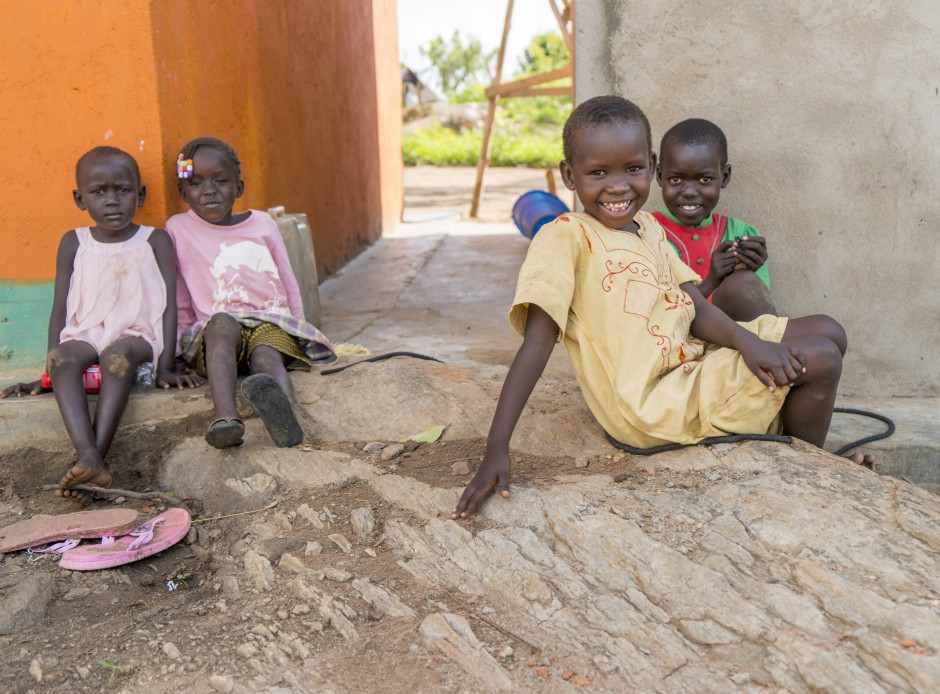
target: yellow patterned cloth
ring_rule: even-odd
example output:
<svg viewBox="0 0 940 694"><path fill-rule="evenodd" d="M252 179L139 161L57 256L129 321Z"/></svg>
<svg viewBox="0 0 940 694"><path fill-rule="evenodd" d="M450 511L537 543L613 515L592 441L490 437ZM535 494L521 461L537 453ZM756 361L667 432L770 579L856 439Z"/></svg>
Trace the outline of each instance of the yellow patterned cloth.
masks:
<svg viewBox="0 0 940 694"><path fill-rule="evenodd" d="M302 350L297 338L291 335L276 325L269 323L261 323L255 327L241 326L241 341L237 357L237 368L240 373L247 373L249 369L249 356L255 348L263 345L272 347L287 356L294 359L287 364L288 370L310 370L312 361L308 355ZM206 378L204 332L198 338L199 342L194 359L194 366L197 374Z"/></svg>
<svg viewBox="0 0 940 694"><path fill-rule="evenodd" d="M533 240L520 273L509 322L520 335L524 334L528 305L534 304L545 310L560 328L559 340L564 341L589 408L604 429L618 441L645 449L667 443L691 444L708 437L739 433L778 433L779 411L789 389L780 387L773 394L750 371L738 351L706 345L689 333L695 306L679 285L701 279L677 257L658 222L649 214L641 211L634 220L640 225L639 235L612 229L585 213L569 213L542 227ZM788 319L762 316L742 326L766 340L780 342Z"/></svg>

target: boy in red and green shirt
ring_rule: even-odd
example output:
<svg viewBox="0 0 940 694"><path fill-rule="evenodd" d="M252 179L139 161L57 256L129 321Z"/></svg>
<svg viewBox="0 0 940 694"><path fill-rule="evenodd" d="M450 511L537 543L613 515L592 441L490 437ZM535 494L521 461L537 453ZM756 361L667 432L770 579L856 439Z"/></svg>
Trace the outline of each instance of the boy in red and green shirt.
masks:
<svg viewBox="0 0 940 694"><path fill-rule="evenodd" d="M736 321L745 322L765 314L777 315L770 297L766 241L752 226L734 218L714 213L721 191L730 182L731 170L727 155L727 142L724 134L714 123L701 119L688 119L672 127L662 138L657 175L665 205L662 211L654 213L683 262L690 266L703 280L699 287L702 294Z"/></svg>

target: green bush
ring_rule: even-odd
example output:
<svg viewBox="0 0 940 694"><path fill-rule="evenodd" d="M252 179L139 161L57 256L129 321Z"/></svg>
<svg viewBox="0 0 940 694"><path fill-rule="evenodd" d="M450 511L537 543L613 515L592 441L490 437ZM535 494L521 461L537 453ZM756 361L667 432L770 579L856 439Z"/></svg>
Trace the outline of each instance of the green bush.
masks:
<svg viewBox="0 0 940 694"><path fill-rule="evenodd" d="M463 165L476 166L482 145L482 133L478 130L457 132L436 124L426 129L405 134L403 138L403 159L406 166L419 164L445 166ZM490 166L525 166L537 168L554 168L563 157L560 129L554 127L552 135L541 134L507 124L507 127L495 127L492 141Z"/></svg>

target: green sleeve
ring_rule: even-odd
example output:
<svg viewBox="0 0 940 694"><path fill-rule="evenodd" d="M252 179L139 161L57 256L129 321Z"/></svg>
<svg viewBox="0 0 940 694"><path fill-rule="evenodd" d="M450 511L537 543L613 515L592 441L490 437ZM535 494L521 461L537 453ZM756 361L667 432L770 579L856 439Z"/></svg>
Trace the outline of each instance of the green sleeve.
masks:
<svg viewBox="0 0 940 694"><path fill-rule="evenodd" d="M728 217L728 221L722 241L733 239L742 236L761 236L760 232L752 226L742 221L732 217ZM768 261L758 269L755 273L765 284L769 289L771 285L769 274L769 257Z"/></svg>

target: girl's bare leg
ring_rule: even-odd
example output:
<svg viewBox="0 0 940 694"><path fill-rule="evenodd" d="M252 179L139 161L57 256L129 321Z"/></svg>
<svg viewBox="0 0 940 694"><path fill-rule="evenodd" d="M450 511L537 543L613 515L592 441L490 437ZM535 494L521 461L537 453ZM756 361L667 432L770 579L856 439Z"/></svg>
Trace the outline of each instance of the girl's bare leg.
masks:
<svg viewBox="0 0 940 694"><path fill-rule="evenodd" d="M76 483L72 478L79 477L86 481L93 477L97 478L104 469L102 456L97 449L93 425L89 413L83 381L83 371L98 361L98 354L90 344L79 341L68 341L59 344L49 352L47 367L53 383L53 392L67 432L79 458L60 483L64 485ZM56 491L57 496L79 496L79 500L85 503L91 499L86 495L78 495L73 491L61 489Z"/></svg>
<svg viewBox="0 0 940 694"><path fill-rule="evenodd" d="M249 359L251 373L267 373L277 380L292 403L295 402L293 385L286 368L286 363L289 358L274 348L266 345L261 345L252 350Z"/></svg>
<svg viewBox="0 0 940 694"><path fill-rule="evenodd" d="M79 460L66 474L60 482L63 487L86 483L106 487L111 482L112 476L105 467L104 460L124 411L138 366L143 362L152 359L152 350L148 342L139 337L126 337L118 340L107 347L97 358L100 365L100 388L94 423L92 427L94 439L94 452L79 453ZM56 492L61 496L75 498L84 504L90 502L92 495L87 492L65 489ZM85 404L85 414L87 420L87 404Z"/></svg>
<svg viewBox="0 0 940 694"><path fill-rule="evenodd" d="M218 418L238 418L235 393L235 385L237 374L237 359L241 341L241 326L235 318L227 314L220 313L212 316L207 324L203 335L207 376L216 416Z"/></svg>

